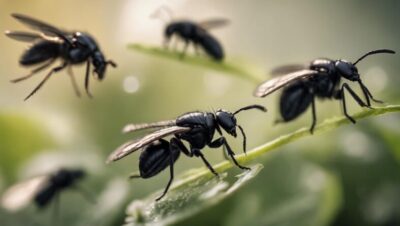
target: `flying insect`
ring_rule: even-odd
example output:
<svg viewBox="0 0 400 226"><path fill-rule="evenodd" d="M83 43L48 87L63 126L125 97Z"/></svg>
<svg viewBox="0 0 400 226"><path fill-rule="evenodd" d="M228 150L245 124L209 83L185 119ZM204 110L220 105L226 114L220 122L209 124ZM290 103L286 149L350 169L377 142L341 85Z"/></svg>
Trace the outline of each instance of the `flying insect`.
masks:
<svg viewBox="0 0 400 226"><path fill-rule="evenodd" d="M136 140L130 141L117 148L108 158L108 163L118 160L140 149L143 149L139 161L139 168L140 174L131 175L131 178L151 178L170 166L170 179L161 196L156 199L158 201L167 193L174 177L174 164L182 152L189 157L200 157L209 170L218 177L218 174L206 159L201 151L206 146L213 148L218 148L223 146L235 165L242 169L250 169L239 164L235 158L235 154L228 143L222 132L222 129L233 137L237 137L236 127L239 129L243 137L243 149L246 154L246 136L242 127L238 125L235 115L244 110L256 109L265 112L266 110L263 106L257 105L252 105L242 108L233 113L221 109L214 112L202 112L198 111L185 113L174 120L163 121L154 123L134 124L129 124L124 127L123 132L126 133L146 129L159 129ZM168 141L162 138L173 134L173 137ZM220 137L213 140L216 131ZM185 141L189 144L189 148L182 142Z"/></svg>
<svg viewBox="0 0 400 226"><path fill-rule="evenodd" d="M223 48L219 41L211 34L209 32L210 29L221 27L226 25L230 22L226 19L220 18L214 18L199 23L189 20L173 20L166 25L164 32L164 46L168 48L170 40L174 35L183 40L184 46L181 56L184 57L188 47L191 43L194 47L197 54L200 47L205 51L205 53L215 60L218 61L222 61L224 57L224 53ZM153 15L156 15L162 10L168 14L170 18L172 18L172 14L170 10L166 7L162 7Z"/></svg>
<svg viewBox="0 0 400 226"><path fill-rule="evenodd" d="M279 89L284 88L279 102L280 113L284 122L293 120L306 111L311 104L312 110L312 124L309 132L313 133L316 123L316 118L315 97L323 99L332 99L341 100L343 108L344 114L352 123L357 122L347 113L345 94L345 89L361 107L371 108L371 100L377 103L383 103L382 101L375 99L369 90L362 82L360 75L356 66L359 62L368 56L375 54L387 53L388 54L395 54L395 51L387 49L378 49L365 54L353 63L345 60L333 60L325 58L317 59L311 62L309 66L297 65L287 65L276 68L272 73L273 75L284 74L284 75L265 81L256 88L254 92L254 96L259 97L264 97L274 92ZM341 84L341 78L354 82L358 82L365 98L365 102L356 94L346 82Z"/></svg>
<svg viewBox="0 0 400 226"><path fill-rule="evenodd" d="M80 97L80 93L70 66L86 63L85 88L87 94L90 98L92 96L89 90L89 84L90 68L92 64L94 68L93 72L98 80L104 79L107 65L114 67L118 66L111 60L106 60L103 54L95 40L90 34L78 31L67 31L25 15L13 13L12 17L37 32L13 31L6 31L5 35L18 41L33 43L22 55L18 63L25 67L39 66L33 69L28 75L10 81L16 83L27 79L51 66L58 59L62 60L62 64L51 69L40 83L36 87L25 99L25 101L38 91L51 76L51 75L68 67L68 71L76 94Z"/></svg>
<svg viewBox="0 0 400 226"><path fill-rule="evenodd" d="M85 177L85 172L80 169L61 169L51 174L38 176L16 184L7 189L1 198L1 206L6 209L13 212L21 209L27 206L29 203L34 202L39 209L42 209L49 205L52 200L58 200L58 198L63 191L69 188L74 188L78 191L85 192L76 184ZM86 196L86 193L82 193Z"/></svg>

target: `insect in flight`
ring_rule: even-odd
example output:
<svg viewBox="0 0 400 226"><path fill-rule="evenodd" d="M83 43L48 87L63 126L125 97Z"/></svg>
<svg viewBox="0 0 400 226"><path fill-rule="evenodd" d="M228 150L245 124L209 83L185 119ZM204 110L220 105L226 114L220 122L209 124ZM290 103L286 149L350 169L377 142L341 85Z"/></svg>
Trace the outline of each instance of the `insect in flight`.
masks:
<svg viewBox="0 0 400 226"><path fill-rule="evenodd" d="M183 40L184 44L184 48L181 55L182 58L185 54L190 43L193 45L197 54L199 53L199 46L205 51L205 53L217 61L222 61L224 57L224 52L222 46L218 40L212 35L207 31L214 28L222 27L226 25L230 22L226 19L220 18L211 19L198 23L188 20L172 20L172 13L168 8L164 6L159 8L153 15L153 17L157 17L162 13L160 12L165 12L170 19L165 28L164 35L164 46L168 48L170 40L174 35Z"/></svg>
<svg viewBox="0 0 400 226"><path fill-rule="evenodd" d="M316 119L315 96L322 99L333 98L342 101L343 110L346 117L353 123L356 121L347 113L345 94L345 89L361 107L366 107L371 108L371 100L378 103L382 103L382 101L375 99L371 93L361 80L356 64L369 55L385 53L394 54L394 50L384 49L378 49L365 54L353 63L343 60L333 60L324 58L314 60L308 66L298 65L287 65L276 68L272 71L272 75L284 75L264 82L257 87L254 92L254 96L259 97L264 97L283 87L282 94L280 98L280 113L284 122L290 121L296 118L306 110L311 104L312 110L312 124L310 130L312 134L316 123ZM354 92L346 82L340 85L341 79L342 78L355 82L358 82L365 97L366 103Z"/></svg>
<svg viewBox="0 0 400 226"><path fill-rule="evenodd" d="M106 60L103 54L95 40L90 34L77 31L67 31L25 15L13 13L12 17L36 31L39 33L19 31L6 31L5 34L11 38L20 41L32 43L32 45L24 52L19 61L22 66L29 67L37 65L39 66L33 69L28 75L12 80L13 83L19 82L29 78L41 71L49 67L58 59L62 59L62 64L51 69L41 82L37 86L25 99L26 100L36 93L51 76L52 74L61 71L67 67L76 95L81 96L71 69L72 65L81 64L86 62L85 89L88 96L91 97L89 89L89 84L90 68L92 64L94 68L93 74L97 74L96 79L102 80L105 76L107 64L113 67L117 65L111 60Z"/></svg>
<svg viewBox="0 0 400 226"><path fill-rule="evenodd" d="M182 115L173 120L141 124L129 124L124 127L123 132L126 133L146 129L151 129L156 128L158 130L136 140L130 141L122 145L113 152L108 158L107 163L116 161L138 150L143 148L139 161L139 175L131 175L131 178L151 178L170 166L170 178L168 183L161 196L156 199L158 201L166 194L174 178L174 164L182 152L189 157L200 157L204 163L213 174L218 176L217 173L206 159L201 151L206 146L213 148L218 148L223 146L235 165L242 169L250 169L240 165L234 157L235 154L228 143L222 132L221 128L231 136L237 137L236 128L239 129L243 137L243 149L246 154L246 136L242 127L238 125L235 115L244 110L257 109L265 112L266 110L263 106L257 105L252 105L242 108L233 113L221 109L215 112L189 112ZM173 134L173 137L168 141L162 138ZM216 131L219 135L219 138L212 140ZM186 147L183 141L187 142L190 148Z"/></svg>
<svg viewBox="0 0 400 226"><path fill-rule="evenodd" d="M84 197L89 198L84 190L77 185L78 181L85 177L85 172L80 169L60 169L52 174L43 175L31 178L26 181L18 183L5 191L1 198L1 206L6 209L13 212L21 209L27 206L29 203L34 202L39 209L45 208L53 200L58 201L61 192L68 188L73 188L82 193ZM92 201L91 197L89 200Z"/></svg>

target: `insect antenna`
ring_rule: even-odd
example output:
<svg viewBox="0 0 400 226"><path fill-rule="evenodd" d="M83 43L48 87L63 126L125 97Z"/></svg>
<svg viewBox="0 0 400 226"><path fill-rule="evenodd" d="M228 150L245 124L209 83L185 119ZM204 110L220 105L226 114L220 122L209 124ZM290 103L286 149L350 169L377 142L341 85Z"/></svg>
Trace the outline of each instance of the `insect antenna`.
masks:
<svg viewBox="0 0 400 226"><path fill-rule="evenodd" d="M251 105L241 108L233 113L235 115L242 111L254 109L257 109L264 112L267 112L267 110L264 106L258 105Z"/></svg>
<svg viewBox="0 0 400 226"><path fill-rule="evenodd" d="M246 155L247 155L246 142L247 144L246 140L247 140L245 133L243 129L240 125L237 125L237 126L241 132L241 133L243 137L243 150Z"/></svg>
<svg viewBox="0 0 400 226"><path fill-rule="evenodd" d="M354 63L352 64L355 65L362 60L368 56L371 55L383 53L395 54L395 51L388 49L377 49L379 50L374 50L369 52L365 54L361 57Z"/></svg>

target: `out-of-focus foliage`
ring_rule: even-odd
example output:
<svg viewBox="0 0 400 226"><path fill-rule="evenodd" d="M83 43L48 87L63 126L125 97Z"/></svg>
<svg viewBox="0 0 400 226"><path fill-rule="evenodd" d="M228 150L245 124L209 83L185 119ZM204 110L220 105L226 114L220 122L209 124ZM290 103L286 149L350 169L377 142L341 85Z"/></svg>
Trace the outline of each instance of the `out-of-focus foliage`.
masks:
<svg viewBox="0 0 400 226"><path fill-rule="evenodd" d="M264 166L260 164L251 167L252 169L236 176L235 183L229 184L226 180L227 173L222 173L218 179L209 174L200 173L200 176L191 175L176 181L175 185L165 197L159 201L155 202L155 200L159 194L155 194L149 197L145 200L135 200L129 205L127 211L130 217L127 218L128 225L135 225L139 224L148 225L165 225L175 223L190 217L203 210L222 201L224 199L231 195L255 177Z"/></svg>
<svg viewBox="0 0 400 226"><path fill-rule="evenodd" d="M42 125L40 121L20 113L14 112L2 112L0 115L0 148L1 152L0 163L0 171L5 172L3 175L9 179L14 179L18 170L26 160L31 158L44 149L54 147L54 139L47 127Z"/></svg>
<svg viewBox="0 0 400 226"><path fill-rule="evenodd" d="M187 53L183 56L181 52L176 51L172 51L164 48L156 47L152 47L140 44L132 44L128 46L128 47L139 52L142 52L151 56L161 57L173 60L177 60L187 64L204 67L208 69L216 70L216 71L224 73L227 75L235 75L251 81L257 83L262 82L265 76L250 71L255 71L254 66L251 68L248 66L245 67L245 63L241 61L233 62L226 62L226 60L221 62L217 62L208 57L204 55L199 56L189 55Z"/></svg>
<svg viewBox="0 0 400 226"><path fill-rule="evenodd" d="M77 226L100 225L109 226L122 225L126 216L126 209L132 200L141 200L165 187L169 176L167 171L147 180L126 181L129 172L138 170L138 152L112 165L104 165L105 157L125 140L138 138L143 133L123 135L119 132L125 124L172 119L185 112L196 110L210 111L220 108L233 111L248 104L263 104L269 109L267 114L244 113L237 117L248 136L248 145L250 149L309 125L311 116L309 111L291 123L274 125L274 120L278 118L278 92L266 98L258 99L251 96L256 83L268 78L268 71L277 66L289 63L307 63L318 57L325 57L353 61L369 50L383 48L400 50L400 2L396 0L375 1L371 0L334 1L308 0L304 1L282 0L278 1L184 0L122 0L118 1L96 0L53 1L49 0L21 1L0 0L1 30L29 30L9 16L14 12L26 14L66 29L86 31L93 35L107 58L118 62L118 69L109 68L103 81L91 80L92 100L83 95L80 99L75 97L66 71L55 74L28 102L22 100L43 78L45 71L19 84L12 84L8 80L27 74L31 68L22 68L17 60L28 45L0 36L0 109L5 115L5 125L1 116L0 139L0 194L13 183L40 173L43 167L73 164L87 169L89 177L81 184L99 201L94 205L87 202L75 191L66 191L61 198L59 219L54 223L54 205L40 212L33 206L14 215L0 208L0 225L62 225ZM261 163L265 166L255 177L231 195L173 225L272 225L276 226L309 225L349 225L384 226L399 225L400 181L399 114L389 114L358 121L356 125L347 125L328 132L304 137L257 158L251 163ZM174 12L174 19L184 18L200 21L215 17L229 18L230 26L210 31L223 44L227 64L217 65L204 56L196 56L190 47L186 59L180 60L177 53L170 54L161 48L164 23L149 17L155 10L166 3ZM400 104L400 54L390 56L372 56L357 65L362 79L376 97L390 104ZM318 122L342 115L338 101L317 101ZM177 177L191 174L191 170L203 166L199 159L181 157L175 166ZM210 162L217 163L223 159L222 150L205 148L204 153ZM75 66L73 69L82 92L85 67ZM240 139L228 138L233 150L239 154L242 146ZM362 110L352 101L348 101L349 112L353 113ZM126 49L128 43L143 43L142 49ZM241 173L233 167L228 173L234 175ZM235 183L234 177L226 177L229 184ZM32 110L37 113L32 119Z"/></svg>

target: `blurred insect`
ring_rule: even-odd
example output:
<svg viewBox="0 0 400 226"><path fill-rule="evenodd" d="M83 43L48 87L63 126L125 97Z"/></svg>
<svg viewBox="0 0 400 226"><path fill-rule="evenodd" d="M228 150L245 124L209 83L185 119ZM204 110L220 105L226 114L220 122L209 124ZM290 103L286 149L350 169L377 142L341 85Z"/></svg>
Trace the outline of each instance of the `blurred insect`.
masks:
<svg viewBox="0 0 400 226"><path fill-rule="evenodd" d="M159 17L163 11L169 17L169 21L166 26L164 33L165 40L164 41L164 45L167 49L172 36L175 35L179 38L183 40L184 46L181 56L182 58L184 56L190 43L193 45L197 54L199 53L198 48L201 47L205 52L208 55L217 61L222 61L224 57L224 52L222 47L219 41L212 35L207 31L214 28L222 27L226 25L230 22L226 19L216 18L208 20L198 23L188 20L180 20L172 21L172 13L168 8L164 6L159 8L153 15L153 17Z"/></svg>
<svg viewBox="0 0 400 226"><path fill-rule="evenodd" d="M371 100L378 103L384 103L374 98L368 88L363 84L357 69L356 64L369 55L384 53L394 54L394 50L382 49L378 49L367 53L361 57L354 63L349 62L345 60L333 60L324 58L313 60L309 66L297 65L287 65L279 67L272 71L272 75L278 75L285 74L262 83L254 90L254 96L259 97L264 97L283 87L283 92L280 98L280 113L284 122L290 121L296 118L306 110L311 104L312 110L312 124L309 132L313 133L316 122L315 96L322 99L329 98L333 98L342 101L343 108L345 116L353 123L357 122L347 113L345 95L345 90L347 90L357 103L362 107L371 108ZM354 92L346 82L340 86L341 77L351 81L358 82L365 97L366 103Z"/></svg>
<svg viewBox="0 0 400 226"><path fill-rule="evenodd" d="M41 65L32 70L28 75L12 80L13 83L19 82L29 78L35 74L49 67L58 59L62 59L62 64L51 69L50 71L34 90L24 99L27 100L40 89L45 82L49 79L51 75L64 69L68 66L68 71L75 91L78 96L81 96L70 66L86 62L85 89L88 96L91 97L89 89L89 81L90 69L91 63L94 67L93 73L97 75L97 79L102 80L105 75L107 65L114 67L118 66L111 60L106 60L98 45L94 39L90 34L77 31L66 31L55 27L51 25L25 15L13 13L12 17L32 29L41 32L36 33L17 31L6 31L5 34L11 38L20 41L32 43L32 45L24 52L19 61L20 64L27 67L37 65Z"/></svg>
<svg viewBox="0 0 400 226"><path fill-rule="evenodd" d="M141 124L130 124L124 127L123 132L126 133L146 129L157 128L158 130L139 139L125 143L114 151L108 158L107 163L116 161L142 148L143 148L139 161L139 175L131 175L131 178L149 178L155 176L169 166L170 168L170 179L162 195L155 200L159 201L166 194L174 178L174 172L173 167L181 152L190 157L200 157L204 163L213 174L219 176L203 155L201 151L205 146L212 148L218 148L223 146L235 165L242 169L250 169L239 164L234 156L235 154L224 137L221 128L233 137L237 137L236 126L241 131L243 138L243 149L246 154L246 136L241 126L237 124L235 115L244 110L257 109L265 112L266 110L263 106L257 105L251 105L242 108L233 113L223 110L219 110L214 113L210 112L189 112L184 114L173 120ZM215 130L221 136L213 141ZM168 141L162 138L170 135L175 135ZM183 142L183 140L189 143L190 148L188 149Z"/></svg>
<svg viewBox="0 0 400 226"><path fill-rule="evenodd" d="M29 203L34 202L39 209L42 209L49 205L52 200L58 201L61 192L68 188L73 188L82 193L89 201L93 201L83 189L77 185L78 181L85 177L85 172L80 169L61 169L52 174L38 176L17 184L9 188L1 197L1 203L2 207L12 212L17 211L27 206Z"/></svg>

